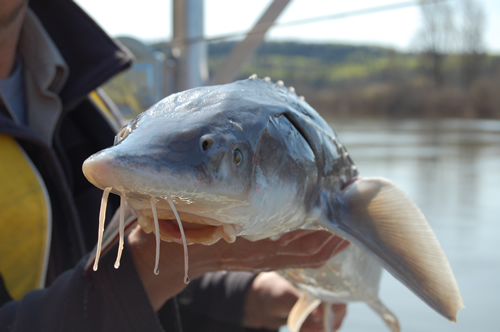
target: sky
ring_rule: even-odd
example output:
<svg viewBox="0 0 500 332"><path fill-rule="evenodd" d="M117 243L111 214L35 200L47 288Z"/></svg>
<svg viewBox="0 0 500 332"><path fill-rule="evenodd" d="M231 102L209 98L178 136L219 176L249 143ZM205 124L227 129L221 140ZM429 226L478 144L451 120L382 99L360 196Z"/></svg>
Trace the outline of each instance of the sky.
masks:
<svg viewBox="0 0 500 332"><path fill-rule="evenodd" d="M346 18L288 27L275 27L268 33L267 40L286 40L377 45L391 47L403 51L412 50L415 44L414 37L420 26L420 16L419 7L413 7ZM171 0L146 0L134 1L112 0L75 0L113 37L124 36L133 37L145 42L164 40L170 40L172 33ZM270 4L272 0L204 0L205 20L205 36L209 38L236 32L241 32L249 30ZM278 23L282 23L390 4L405 2L404 0L292 0L278 19ZM486 52L500 54L500 39L498 35L500 28L500 0L474 0L483 6L486 15L485 40Z"/></svg>

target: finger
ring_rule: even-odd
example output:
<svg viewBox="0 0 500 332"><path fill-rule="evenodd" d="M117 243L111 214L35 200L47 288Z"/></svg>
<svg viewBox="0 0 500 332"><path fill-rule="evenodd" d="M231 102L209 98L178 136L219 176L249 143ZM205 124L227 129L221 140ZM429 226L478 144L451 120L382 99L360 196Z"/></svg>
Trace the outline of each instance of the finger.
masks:
<svg viewBox="0 0 500 332"><path fill-rule="evenodd" d="M338 304L334 304L332 305L332 309L334 313L334 331L335 331L339 330L341 326L346 315L347 309L347 305L344 303L340 303Z"/></svg>
<svg viewBox="0 0 500 332"><path fill-rule="evenodd" d="M253 292L249 292L247 296L250 296L254 294L258 294L261 301L272 305L267 312L273 316L286 319L291 309L295 304L300 294L298 290L286 279L276 272L265 272L263 273L259 273L254 280L250 289Z"/></svg>
<svg viewBox="0 0 500 332"><path fill-rule="evenodd" d="M325 332L324 329L323 323L319 323L312 324L308 323L303 323L305 324L301 327L300 332Z"/></svg>
<svg viewBox="0 0 500 332"><path fill-rule="evenodd" d="M300 332L310 332L323 331L324 327L323 318L323 311L325 307L323 303L310 314L302 326ZM341 326L346 315L346 311L347 305L344 303L337 303L335 304L331 304L331 309L333 313L334 325L333 327L335 331L339 330Z"/></svg>
<svg viewBox="0 0 500 332"><path fill-rule="evenodd" d="M238 239L238 247L233 244L228 245L228 249L222 260L227 263L235 262L244 263L249 263L257 260L264 261L277 259L286 262L289 258L297 261L302 267L304 261L314 265L321 266L324 262L325 255L330 255L326 259L344 250L349 244L349 242L326 231L307 231L307 233L302 233L301 237L283 248L275 242L267 241L252 242L242 239ZM320 262L313 259L323 257ZM286 258L282 256L290 256L292 257ZM278 257L273 256L278 254Z"/></svg>
<svg viewBox="0 0 500 332"><path fill-rule="evenodd" d="M304 236L308 235L312 233L317 232L317 230L304 230L300 229L298 230L292 231L284 234L279 238L278 242L279 242L281 246L286 246L292 242Z"/></svg>
<svg viewBox="0 0 500 332"><path fill-rule="evenodd" d="M344 239L341 239L343 240L339 242L332 253L332 257L333 256L341 252L351 243Z"/></svg>
<svg viewBox="0 0 500 332"><path fill-rule="evenodd" d="M304 322L302 326L301 327L300 332L314 332L319 331L323 332L324 327L323 320L323 304L321 304L311 312L311 313Z"/></svg>
<svg viewBox="0 0 500 332"><path fill-rule="evenodd" d="M253 271L262 271L292 268L304 268L308 267L317 268L322 266L331 256L338 243L334 238L333 240L327 242L320 251L313 255L308 256L288 255L283 255L262 257L259 261L248 262L233 262L241 267L253 265Z"/></svg>
<svg viewBox="0 0 500 332"><path fill-rule="evenodd" d="M342 239L336 236L329 232L323 231L315 231L307 234L304 234L299 238L294 241L289 242L289 244L285 246L278 248L277 253L283 255L287 255L308 256L313 255L319 252L329 241L333 240L337 245Z"/></svg>
<svg viewBox="0 0 500 332"><path fill-rule="evenodd" d="M261 240L262 241L253 242L239 237L234 243L230 244L220 241L215 245L221 250L221 261L223 264L246 265L256 261L267 262L268 260L275 261L283 260L286 261L289 259L281 256L290 256L291 259L298 259L302 262L312 256L319 255L326 246L332 252L342 240L328 232L324 231L314 231L289 244L288 246L282 247L278 242Z"/></svg>
<svg viewBox="0 0 500 332"><path fill-rule="evenodd" d="M264 327L268 329L276 329L285 324L289 313L298 298L299 293L286 279L275 272L259 273L246 293L243 324L248 327Z"/></svg>

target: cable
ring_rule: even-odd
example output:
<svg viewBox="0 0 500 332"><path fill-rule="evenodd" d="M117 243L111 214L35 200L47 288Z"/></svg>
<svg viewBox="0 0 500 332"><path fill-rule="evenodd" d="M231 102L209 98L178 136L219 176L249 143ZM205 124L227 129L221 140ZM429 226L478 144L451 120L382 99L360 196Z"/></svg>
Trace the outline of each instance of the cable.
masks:
<svg viewBox="0 0 500 332"><path fill-rule="evenodd" d="M374 13L389 11L406 8L418 6L422 4L432 4L449 1L447 0L439 0L425 1L417 0L415 1L408 1L392 4L366 8L339 13L303 19L287 22L270 24L272 28L280 28L315 23L323 21L336 20L349 17L366 15ZM262 24L260 29L258 24L255 30L251 32L243 31L230 33L218 36L207 38L203 37L172 41L172 44L176 46L186 45L203 41L210 42L216 42L248 35L252 33L260 33L270 26L267 24Z"/></svg>

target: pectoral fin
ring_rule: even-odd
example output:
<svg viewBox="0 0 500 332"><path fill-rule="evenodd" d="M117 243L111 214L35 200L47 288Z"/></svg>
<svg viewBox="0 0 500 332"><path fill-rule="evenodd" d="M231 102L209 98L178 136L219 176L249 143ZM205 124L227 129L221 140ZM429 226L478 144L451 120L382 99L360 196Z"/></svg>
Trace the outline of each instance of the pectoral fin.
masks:
<svg viewBox="0 0 500 332"><path fill-rule="evenodd" d="M449 263L437 239L422 213L406 194L390 181L382 178L363 178L355 181L344 189L340 194L334 197L324 191L321 198L322 209L321 224L325 227L355 243L369 252L391 273L431 307L454 323L457 312L464 307L458 286Z"/></svg>

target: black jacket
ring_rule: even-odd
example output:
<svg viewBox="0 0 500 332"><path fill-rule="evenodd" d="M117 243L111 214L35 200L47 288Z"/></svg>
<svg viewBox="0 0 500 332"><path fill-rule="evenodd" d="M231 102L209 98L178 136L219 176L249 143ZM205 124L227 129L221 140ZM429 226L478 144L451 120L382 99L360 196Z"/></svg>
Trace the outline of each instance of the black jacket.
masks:
<svg viewBox="0 0 500 332"><path fill-rule="evenodd" d="M102 112L88 96L94 90L113 76L131 65L132 56L112 40L71 0L31 0L30 6L42 23L70 68L70 75L59 95L63 105L63 111L58 121L51 146L29 128L16 124L7 113L0 110L0 135L6 135L15 139L29 157L42 177L50 197L52 210L52 234L50 256L45 289L30 292L19 301L12 301L2 282L0 286L0 330L93 331L162 331L161 323L166 331L180 331L179 312L181 313L184 331L243 331L239 323L242 318L244 295L254 276L248 273L209 274L194 282L180 297L180 308L175 300L169 301L161 310L158 317L150 307L128 251L124 250L120 270L114 270L111 257L103 256L99 271L87 275L83 274L84 257L94 246L97 240L97 231L98 214L102 192L87 181L81 171L81 165L89 155L112 144L115 132ZM109 216L119 206L119 199L111 197L107 207Z"/></svg>

